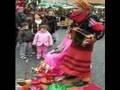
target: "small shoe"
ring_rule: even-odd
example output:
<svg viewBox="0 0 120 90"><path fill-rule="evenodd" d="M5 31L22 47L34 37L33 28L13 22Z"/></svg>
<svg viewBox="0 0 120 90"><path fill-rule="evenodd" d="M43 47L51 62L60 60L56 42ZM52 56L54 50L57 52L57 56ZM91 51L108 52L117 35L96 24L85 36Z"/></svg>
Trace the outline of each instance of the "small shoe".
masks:
<svg viewBox="0 0 120 90"><path fill-rule="evenodd" d="M21 56L20 59L27 59L27 57L23 56Z"/></svg>
<svg viewBox="0 0 120 90"><path fill-rule="evenodd" d="M32 55L31 53L30 57L34 56Z"/></svg>
<svg viewBox="0 0 120 90"><path fill-rule="evenodd" d="M28 58L24 56L23 59L27 59Z"/></svg>
<svg viewBox="0 0 120 90"><path fill-rule="evenodd" d="M35 55L35 52L32 52L32 55Z"/></svg>
<svg viewBox="0 0 120 90"><path fill-rule="evenodd" d="M18 58L23 59L24 56L21 56Z"/></svg>

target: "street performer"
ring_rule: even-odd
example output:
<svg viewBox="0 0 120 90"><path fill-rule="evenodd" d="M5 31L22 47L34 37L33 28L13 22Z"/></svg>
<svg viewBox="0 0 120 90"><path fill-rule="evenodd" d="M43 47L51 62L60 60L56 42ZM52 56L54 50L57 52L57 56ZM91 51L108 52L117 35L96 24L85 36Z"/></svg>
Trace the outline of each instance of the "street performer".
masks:
<svg viewBox="0 0 120 90"><path fill-rule="evenodd" d="M63 70L66 77L70 76L74 76L78 78L78 80L81 80L86 82L90 82L91 80L91 60L92 56L93 48L95 42L98 38L99 33L103 32L104 28L104 26L100 23L99 23L97 19L90 14L91 5L90 4L87 0L75 0L75 6L71 15L70 16L70 17L73 21L73 23L70 28L73 32L73 41L70 46L66 51L66 55L65 53L64 58L62 65L60 65L60 68Z"/></svg>

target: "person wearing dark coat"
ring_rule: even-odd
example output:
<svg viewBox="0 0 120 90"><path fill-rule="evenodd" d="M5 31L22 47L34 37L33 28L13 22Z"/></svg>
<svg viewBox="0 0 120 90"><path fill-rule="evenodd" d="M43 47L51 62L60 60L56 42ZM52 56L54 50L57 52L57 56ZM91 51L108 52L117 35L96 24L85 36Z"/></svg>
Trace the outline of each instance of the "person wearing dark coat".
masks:
<svg viewBox="0 0 120 90"><path fill-rule="evenodd" d="M20 46L20 50L19 54L21 59L26 59L28 55L29 56L30 56L32 52L32 47L33 35L31 31L30 32L28 24L29 23L25 22L21 24L23 25L22 26L18 34L18 35L17 39Z"/></svg>
<svg viewBox="0 0 120 90"><path fill-rule="evenodd" d="M44 24L45 25L49 24L48 23L48 19L47 21L46 17L41 16L39 13L37 13L34 15L33 26L33 33L35 34L36 33L38 28L39 28L39 26Z"/></svg>
<svg viewBox="0 0 120 90"><path fill-rule="evenodd" d="M48 25L47 21L48 23L47 19L40 14L39 13L35 13L33 22L31 23L33 23L32 26L32 31L33 29L32 33L35 35L40 26L44 24L44 25ZM37 52L36 49L35 45L34 47L33 45L33 50L34 50L33 54Z"/></svg>
<svg viewBox="0 0 120 90"><path fill-rule="evenodd" d="M55 33L55 32L57 28L57 23L55 15L54 17L54 12L53 11L49 11L47 16L46 17L46 18L48 22L47 23L49 27L49 31L51 34Z"/></svg>
<svg viewBox="0 0 120 90"><path fill-rule="evenodd" d="M22 21L19 15L17 13L16 16L16 39L15 46L17 42L17 38L19 30L20 30Z"/></svg>

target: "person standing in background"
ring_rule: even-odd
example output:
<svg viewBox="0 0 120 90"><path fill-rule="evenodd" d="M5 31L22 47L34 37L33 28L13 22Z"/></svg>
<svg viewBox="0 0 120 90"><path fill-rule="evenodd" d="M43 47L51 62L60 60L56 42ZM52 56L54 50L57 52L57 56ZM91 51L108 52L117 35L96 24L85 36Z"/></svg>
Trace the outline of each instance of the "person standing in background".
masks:
<svg viewBox="0 0 120 90"><path fill-rule="evenodd" d="M47 16L46 14L46 18L48 22L47 23L48 27L49 25L49 31L53 37L55 43L56 40L54 34L57 29L57 21L55 15L53 11L49 11L48 14Z"/></svg>
<svg viewBox="0 0 120 90"><path fill-rule="evenodd" d="M20 54L19 52L20 56L20 59L26 59L28 55L29 56L30 56L32 52L32 47L33 35L31 31L29 29L28 23L24 22L23 24L22 22L22 27L19 32L18 35L18 39L17 37L20 47Z"/></svg>

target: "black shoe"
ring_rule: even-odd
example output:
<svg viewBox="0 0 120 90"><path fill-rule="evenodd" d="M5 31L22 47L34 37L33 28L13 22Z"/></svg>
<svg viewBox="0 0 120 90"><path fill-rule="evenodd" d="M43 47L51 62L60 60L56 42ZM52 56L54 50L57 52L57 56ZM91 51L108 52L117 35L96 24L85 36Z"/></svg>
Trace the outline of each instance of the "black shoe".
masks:
<svg viewBox="0 0 120 90"><path fill-rule="evenodd" d="M76 77L75 76L65 75L65 79L72 80L70 79L75 79Z"/></svg>
<svg viewBox="0 0 120 90"><path fill-rule="evenodd" d="M76 81L78 82L73 82L73 85L79 87L79 86L83 86L87 84L88 84L88 82L82 81Z"/></svg>
<svg viewBox="0 0 120 90"><path fill-rule="evenodd" d="M54 40L54 44L56 42L55 38Z"/></svg>

